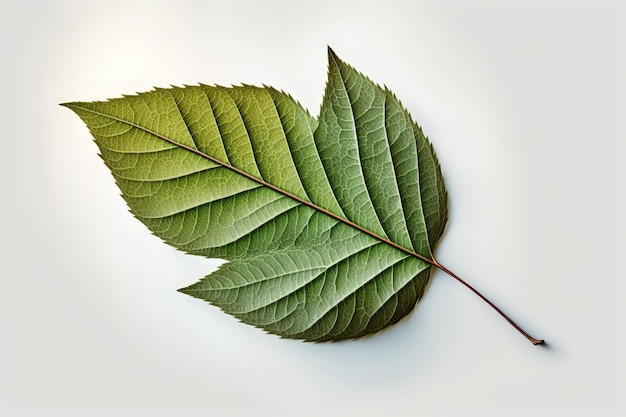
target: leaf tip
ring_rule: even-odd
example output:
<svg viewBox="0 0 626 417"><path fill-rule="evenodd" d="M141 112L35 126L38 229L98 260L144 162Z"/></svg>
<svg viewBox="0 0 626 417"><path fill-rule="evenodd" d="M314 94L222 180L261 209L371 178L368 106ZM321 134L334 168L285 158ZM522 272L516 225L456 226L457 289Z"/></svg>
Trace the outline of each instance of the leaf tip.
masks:
<svg viewBox="0 0 626 417"><path fill-rule="evenodd" d="M327 46L327 50L328 56L329 61L340 61L340 60L334 51L330 46Z"/></svg>
<svg viewBox="0 0 626 417"><path fill-rule="evenodd" d="M186 287L185 287L177 289L177 293L178 292L188 295L192 295L190 293L190 288L194 285Z"/></svg>
<svg viewBox="0 0 626 417"><path fill-rule="evenodd" d="M87 103L79 102L65 102L63 103L59 103L59 106L61 106L69 109L80 116L80 112L81 108Z"/></svg>

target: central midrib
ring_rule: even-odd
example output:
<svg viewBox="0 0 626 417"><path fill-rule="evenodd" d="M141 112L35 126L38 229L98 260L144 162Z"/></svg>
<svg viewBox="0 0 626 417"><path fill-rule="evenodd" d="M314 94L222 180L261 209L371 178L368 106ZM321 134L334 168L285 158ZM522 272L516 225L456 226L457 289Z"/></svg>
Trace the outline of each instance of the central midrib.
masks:
<svg viewBox="0 0 626 417"><path fill-rule="evenodd" d="M178 142L158 133L129 121L94 110L80 106L80 103L65 103L61 105L68 107L77 107L83 110L123 123L152 135L171 144L182 148L209 160L219 165L229 169L255 182L311 208L327 215L370 236L422 261L439 268L439 264L433 259L429 259L394 242L371 231L357 224L315 204L252 175L236 167L231 165L191 147Z"/></svg>

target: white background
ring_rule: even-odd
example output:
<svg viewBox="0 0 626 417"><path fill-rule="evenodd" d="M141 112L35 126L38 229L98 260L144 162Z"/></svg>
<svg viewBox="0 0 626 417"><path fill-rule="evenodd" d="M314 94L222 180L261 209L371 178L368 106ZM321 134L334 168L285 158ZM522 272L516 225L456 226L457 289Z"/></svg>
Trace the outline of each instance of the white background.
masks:
<svg viewBox="0 0 626 417"><path fill-rule="evenodd" d="M0 2L1 147L0 152L0 415L13 416L522 416L626 416L625 259L625 185L626 37L624 8L616 1L308 1L211 1L139 2L110 0L99 4L82 1ZM210 272L218 262L185 255L163 244L129 214L83 123L59 102L97 100L171 84L218 83L268 84L289 91L316 115L321 102L326 74L326 45L331 45L341 58L397 93L432 140L441 161L450 196L450 221L437 258L483 291L533 335L547 340L547 347L534 347L464 287L438 271L417 310L396 326L370 338L333 344L309 344L277 338L242 324L209 305L175 291Z"/></svg>

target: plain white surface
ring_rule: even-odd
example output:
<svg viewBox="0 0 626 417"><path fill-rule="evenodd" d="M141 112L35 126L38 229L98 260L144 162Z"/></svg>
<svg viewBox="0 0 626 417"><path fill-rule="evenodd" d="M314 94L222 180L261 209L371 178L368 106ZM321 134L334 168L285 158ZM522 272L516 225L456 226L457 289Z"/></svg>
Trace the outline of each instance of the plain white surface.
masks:
<svg viewBox="0 0 626 417"><path fill-rule="evenodd" d="M189 1L164 2L4 1L0 3L1 144L0 414L8 416L370 416L393 415L450 416L625 416L625 268L624 125L626 83L624 8L616 1L430 1L399 2ZM82 121L57 103L103 99L171 84L228 83L267 84L286 90L317 115L325 84L327 43L346 61L399 95L432 140L441 161L450 196L450 223L438 251L438 259L481 289L534 336L547 339L548 347L534 347L473 295L439 271L414 314L387 331L358 341L316 345L279 339L242 324L213 307L174 291L210 272L217 262L182 254L161 243L129 214Z"/></svg>

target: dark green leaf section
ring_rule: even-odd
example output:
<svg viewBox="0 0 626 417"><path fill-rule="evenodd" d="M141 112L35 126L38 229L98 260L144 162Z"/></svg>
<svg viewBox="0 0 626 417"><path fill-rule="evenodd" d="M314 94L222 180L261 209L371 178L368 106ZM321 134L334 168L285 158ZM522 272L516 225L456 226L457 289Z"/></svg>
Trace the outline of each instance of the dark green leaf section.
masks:
<svg viewBox="0 0 626 417"><path fill-rule="evenodd" d="M342 209L350 220L412 251L429 258L445 226L447 211L446 196L440 169L432 148L418 126L414 123L406 110L389 90L381 88L350 66L342 62L333 52L329 50L329 75L315 139L327 173Z"/></svg>
<svg viewBox="0 0 626 417"><path fill-rule="evenodd" d="M281 336L317 341L353 338L377 331L403 318L421 297L429 279L430 266L410 253L429 257L445 226L446 198L442 176L432 147L393 94L375 84L329 52L329 79L318 123L291 97L270 87L231 87L197 86L163 89L103 102L66 104L86 122L132 213L156 235L178 249L190 253L229 260L219 270L181 291L212 303L245 322ZM387 240L402 247L403 251L389 244Z"/></svg>

